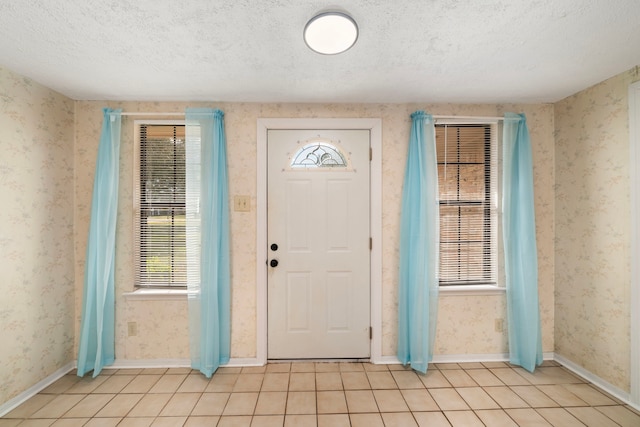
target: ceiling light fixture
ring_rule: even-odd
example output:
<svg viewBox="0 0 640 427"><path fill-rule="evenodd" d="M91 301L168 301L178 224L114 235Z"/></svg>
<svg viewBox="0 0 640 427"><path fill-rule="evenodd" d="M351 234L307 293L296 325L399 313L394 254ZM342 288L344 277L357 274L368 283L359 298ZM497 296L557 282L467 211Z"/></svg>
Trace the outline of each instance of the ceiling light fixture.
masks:
<svg viewBox="0 0 640 427"><path fill-rule="evenodd" d="M358 37L358 26L353 18L344 12L332 10L321 12L316 15L308 21L304 29L304 38L305 42L309 48L318 53L328 55L332 55L341 53L352 47L355 43Z"/></svg>

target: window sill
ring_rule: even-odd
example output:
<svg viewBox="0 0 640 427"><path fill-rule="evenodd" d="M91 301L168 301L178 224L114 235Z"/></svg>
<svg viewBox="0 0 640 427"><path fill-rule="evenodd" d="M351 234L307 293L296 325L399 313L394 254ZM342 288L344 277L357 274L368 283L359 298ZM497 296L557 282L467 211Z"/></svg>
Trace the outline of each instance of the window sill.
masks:
<svg viewBox="0 0 640 427"><path fill-rule="evenodd" d="M186 300L188 292L186 289L138 289L134 291L124 293L123 296L128 300L164 300L162 301L171 300Z"/></svg>
<svg viewBox="0 0 640 427"><path fill-rule="evenodd" d="M506 288L500 286L484 285L465 285L461 286L439 286L439 295L444 296L476 296L499 295L505 294Z"/></svg>

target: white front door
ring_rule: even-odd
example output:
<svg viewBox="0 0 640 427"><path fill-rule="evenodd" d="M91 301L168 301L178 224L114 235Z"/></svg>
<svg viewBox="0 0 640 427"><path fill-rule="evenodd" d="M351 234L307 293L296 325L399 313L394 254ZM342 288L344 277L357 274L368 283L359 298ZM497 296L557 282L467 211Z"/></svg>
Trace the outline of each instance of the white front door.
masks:
<svg viewBox="0 0 640 427"><path fill-rule="evenodd" d="M276 130L270 129L267 135L268 179L268 280L268 359L337 358L369 358L370 352L370 130Z"/></svg>

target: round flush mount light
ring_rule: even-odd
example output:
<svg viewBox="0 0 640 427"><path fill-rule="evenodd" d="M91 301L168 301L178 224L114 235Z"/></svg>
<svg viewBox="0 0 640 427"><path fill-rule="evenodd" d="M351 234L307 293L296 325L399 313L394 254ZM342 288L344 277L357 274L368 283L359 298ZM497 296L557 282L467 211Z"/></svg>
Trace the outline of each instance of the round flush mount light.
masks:
<svg viewBox="0 0 640 427"><path fill-rule="evenodd" d="M309 48L318 53L328 55L332 55L342 53L352 47L355 43L358 37L358 27L354 19L346 13L338 11L326 11L318 14L309 20L304 29L304 38L305 42Z"/></svg>

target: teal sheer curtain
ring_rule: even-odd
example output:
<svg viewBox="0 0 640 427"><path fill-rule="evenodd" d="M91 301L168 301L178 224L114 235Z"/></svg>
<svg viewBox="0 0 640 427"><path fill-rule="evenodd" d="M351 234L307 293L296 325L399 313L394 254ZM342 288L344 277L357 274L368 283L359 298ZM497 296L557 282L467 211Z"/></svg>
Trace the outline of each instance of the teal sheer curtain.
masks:
<svg viewBox="0 0 640 427"><path fill-rule="evenodd" d="M426 373L429 361L432 359L436 328L438 301L439 235L439 216L438 177L434 121L432 116L421 111L417 111L411 115L412 123L403 189L401 220L399 288L398 305L399 319L398 342L398 357L402 364L410 364L413 369Z"/></svg>
<svg viewBox="0 0 640 427"><path fill-rule="evenodd" d="M530 139L525 114L506 113L504 122L503 139L503 230L505 266L510 363L521 366L531 372L542 363L542 345L538 295L538 279L533 180L533 168Z"/></svg>
<svg viewBox="0 0 640 427"><path fill-rule="evenodd" d="M224 113L219 110L200 108L187 108L186 113L186 197L187 269L190 351L192 368L200 370L205 376L210 377L220 365L228 362L230 350L230 267L228 185L226 157L226 140L224 126Z"/></svg>
<svg viewBox="0 0 640 427"><path fill-rule="evenodd" d="M120 138L121 132L121 111L104 108L103 113L103 124L99 143L92 197L91 215L86 254L82 311L77 362L77 375L81 377L93 369L93 377L97 376L104 366L112 364L115 358L115 338L114 334L115 322L114 277L115 241L118 195Z"/></svg>

